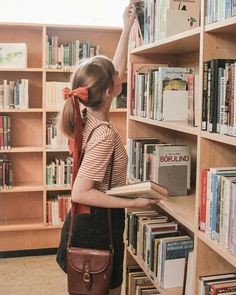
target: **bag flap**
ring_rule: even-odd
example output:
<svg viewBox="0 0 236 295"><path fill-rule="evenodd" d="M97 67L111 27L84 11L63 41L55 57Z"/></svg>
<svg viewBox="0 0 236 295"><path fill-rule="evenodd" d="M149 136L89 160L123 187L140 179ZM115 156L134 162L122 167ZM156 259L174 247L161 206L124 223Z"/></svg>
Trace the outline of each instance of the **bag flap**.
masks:
<svg viewBox="0 0 236 295"><path fill-rule="evenodd" d="M89 272L94 274L97 273L101 272L106 269L108 265L111 258L111 252L108 250L100 250L92 249L80 248L70 247L67 251L67 257L68 265L77 271L82 272L82 273L89 268Z"/></svg>

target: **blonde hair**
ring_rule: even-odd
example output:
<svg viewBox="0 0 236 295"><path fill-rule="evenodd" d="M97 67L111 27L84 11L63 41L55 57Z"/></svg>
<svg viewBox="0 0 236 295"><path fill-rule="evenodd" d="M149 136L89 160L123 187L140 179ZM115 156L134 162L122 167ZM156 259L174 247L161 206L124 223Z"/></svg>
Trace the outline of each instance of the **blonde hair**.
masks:
<svg viewBox="0 0 236 295"><path fill-rule="evenodd" d="M87 60L83 60L78 66L74 73L73 73L71 81L72 89L73 90L79 87L88 87L88 98L87 102L84 101L78 98L81 103L85 106L94 109L99 109L104 103L104 96L107 89L113 90L114 86L114 79L115 69L113 64L111 60L105 56L99 55L94 57ZM74 138L75 126L75 113L74 104L72 98L67 99L61 112L58 118L58 125L63 134L70 138Z"/></svg>

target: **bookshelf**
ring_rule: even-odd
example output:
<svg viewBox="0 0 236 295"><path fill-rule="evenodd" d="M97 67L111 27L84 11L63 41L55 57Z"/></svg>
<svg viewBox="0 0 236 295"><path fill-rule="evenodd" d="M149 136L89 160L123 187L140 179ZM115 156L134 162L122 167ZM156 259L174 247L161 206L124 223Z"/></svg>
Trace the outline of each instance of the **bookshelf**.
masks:
<svg viewBox="0 0 236 295"><path fill-rule="evenodd" d="M128 110L127 133L128 137L146 137L144 136L156 137L168 143L178 143L190 145L192 154L191 189L190 195L181 197L176 197L166 201L162 201L157 205L153 207L157 211L163 211L184 226L186 230L194 239L194 283L192 294L198 294L199 277L202 276L236 271L236 257L230 254L229 251L209 238L198 229L198 221L201 191L201 170L205 168L221 166L235 166L236 141L235 137L202 131L201 126L195 127L191 126L184 122L164 122L130 115ZM201 19L199 27L152 43L143 45L130 50L129 57L129 67L128 82L131 79L131 62L151 64L158 63L167 64L174 67L193 67L199 74L199 101L202 101L203 62L212 58L236 59L236 41L234 36L236 29L236 17L232 17L225 20L207 25L204 24L205 4L206 0L198 0L201 13ZM128 265L138 264L149 277L149 274L144 264L137 256L133 254L129 247L126 247L125 258L125 264ZM161 289L154 281L154 285L162 295L182 294L182 288L176 289ZM131 84L128 83L128 99L130 100ZM201 112L196 115L201 119ZM137 211L137 209L132 210L129 211ZM129 100L127 105L130 106Z"/></svg>
<svg viewBox="0 0 236 295"><path fill-rule="evenodd" d="M28 24L0 23L0 43L26 43L28 67L23 69L15 68L0 68L0 79L1 85L4 80L29 79L29 109L0 109L0 115L5 114L11 117L11 149L0 152L1 156L4 152L12 162L14 182L12 189L5 189L0 191L0 251L7 251L49 248L54 248L58 246L61 226L48 226L46 220L46 208L47 196L58 194L70 194L70 187L46 187L46 166L49 160L58 157L65 158L68 154L68 149L51 149L46 146L46 127L53 117L57 115L58 109L46 109L46 81L68 82L73 69L69 68L63 69L46 68L46 36L58 36L59 43L66 43L78 39L83 42L89 41L94 45L100 45L100 53L112 58L114 54L121 32L121 28L105 27L71 26L36 24ZM113 109L110 116L112 123L116 126L122 137L124 144L126 140L126 109Z"/></svg>

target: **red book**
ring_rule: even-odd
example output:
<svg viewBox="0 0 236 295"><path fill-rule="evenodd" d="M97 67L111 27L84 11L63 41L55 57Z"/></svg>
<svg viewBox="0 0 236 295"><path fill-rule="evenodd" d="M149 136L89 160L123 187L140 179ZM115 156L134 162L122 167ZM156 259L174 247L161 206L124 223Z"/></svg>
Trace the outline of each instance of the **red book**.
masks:
<svg viewBox="0 0 236 295"><path fill-rule="evenodd" d="M207 183L208 173L209 169L203 169L201 175L201 197L200 210L199 214L200 212L200 230L203 232L205 232L206 226L206 208L207 190Z"/></svg>
<svg viewBox="0 0 236 295"><path fill-rule="evenodd" d="M222 293L231 292L235 292L236 295L236 280L234 280L234 281L216 284L211 285L211 286L210 290L209 295L216 295Z"/></svg>

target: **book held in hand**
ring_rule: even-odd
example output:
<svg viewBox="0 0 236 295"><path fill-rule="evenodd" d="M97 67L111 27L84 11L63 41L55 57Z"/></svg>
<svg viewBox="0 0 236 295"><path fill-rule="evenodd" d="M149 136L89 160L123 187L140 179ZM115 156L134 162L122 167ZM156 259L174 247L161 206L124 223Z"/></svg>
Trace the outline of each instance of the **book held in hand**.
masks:
<svg viewBox="0 0 236 295"><path fill-rule="evenodd" d="M115 196L131 198L138 198L140 197L152 199L164 199L164 200L168 199L169 195L168 190L165 188L152 181L144 181L146 182L142 182L124 185L112 188L112 189L107 191L106 194Z"/></svg>

